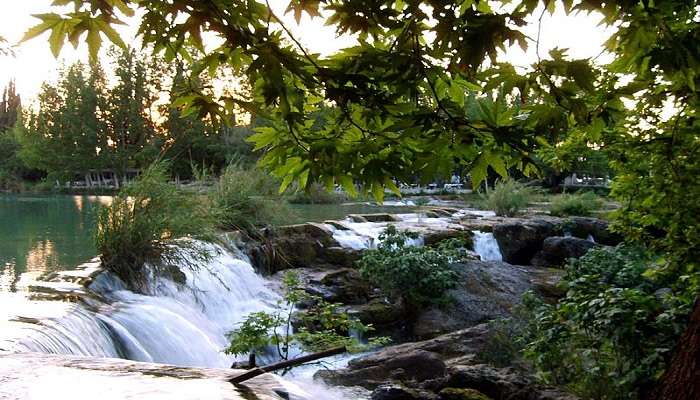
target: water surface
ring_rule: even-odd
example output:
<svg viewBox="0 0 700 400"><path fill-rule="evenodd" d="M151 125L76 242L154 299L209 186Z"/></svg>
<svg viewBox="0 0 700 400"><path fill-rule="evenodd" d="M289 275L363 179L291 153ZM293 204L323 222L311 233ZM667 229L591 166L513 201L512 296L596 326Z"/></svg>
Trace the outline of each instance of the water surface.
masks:
<svg viewBox="0 0 700 400"><path fill-rule="evenodd" d="M38 195L0 195L0 291L14 291L28 281L48 272L69 269L94 257L96 253L91 237L91 233L93 229L95 212L101 204L109 203L110 198L98 196Z"/></svg>

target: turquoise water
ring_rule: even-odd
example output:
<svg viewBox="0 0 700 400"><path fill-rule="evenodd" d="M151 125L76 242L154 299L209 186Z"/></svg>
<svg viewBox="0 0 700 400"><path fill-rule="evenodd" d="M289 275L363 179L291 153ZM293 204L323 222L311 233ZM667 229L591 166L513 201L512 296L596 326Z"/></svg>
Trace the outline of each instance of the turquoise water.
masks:
<svg viewBox="0 0 700 400"><path fill-rule="evenodd" d="M0 195L0 291L13 291L28 281L48 272L71 268L94 257L96 253L91 237L91 232L94 226L94 215L100 204L109 203L110 197L86 196L26 196Z"/></svg>
<svg viewBox="0 0 700 400"><path fill-rule="evenodd" d="M43 274L54 271L71 269L78 265L91 259L97 254L92 241L92 233L95 223L95 211L103 204L109 204L111 198L104 196L80 196L58 195L35 196L23 195L0 195L0 291L14 291ZM347 214L387 212L392 213L409 212L412 208L402 207L380 207L367 204L332 204L330 205L291 205L294 212L287 223L292 224L311 221L320 222L330 219L343 219Z"/></svg>

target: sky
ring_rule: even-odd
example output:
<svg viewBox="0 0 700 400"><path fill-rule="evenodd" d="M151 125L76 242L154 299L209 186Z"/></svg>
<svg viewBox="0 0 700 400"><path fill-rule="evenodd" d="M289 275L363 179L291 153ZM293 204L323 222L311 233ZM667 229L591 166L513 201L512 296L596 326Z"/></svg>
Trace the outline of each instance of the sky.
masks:
<svg viewBox="0 0 700 400"><path fill-rule="evenodd" d="M56 81L60 65L87 59L87 47L81 44L76 51L70 44L65 46L59 59L55 59L48 47L48 33L38 38L22 44L15 49L16 57L0 57L0 87L4 87L11 78L16 80L18 90L25 102L30 101L37 95L44 81ZM555 47L570 49L569 55L576 58L586 58L598 56L602 49L602 45L611 32L598 25L599 19L592 15L581 14L567 16L562 13L552 15L546 14L542 21L540 48L540 54L544 56L551 49ZM52 0L0 0L2 11L0 15L0 34L11 43L18 43L26 30L39 21L31 15L61 10L51 7ZM320 18L311 19L305 14L298 25L291 14L282 17L286 24L305 47L312 52L328 55L341 48L352 44L354 40L350 37L337 37L332 27L325 26ZM521 66L532 64L536 58L533 44L526 53L516 47L508 50L502 57L506 60ZM270 3L278 16L282 16L289 0L271 0ZM137 28L136 24L118 28L125 40L132 39ZM533 38L537 36L536 23L526 28L526 34Z"/></svg>

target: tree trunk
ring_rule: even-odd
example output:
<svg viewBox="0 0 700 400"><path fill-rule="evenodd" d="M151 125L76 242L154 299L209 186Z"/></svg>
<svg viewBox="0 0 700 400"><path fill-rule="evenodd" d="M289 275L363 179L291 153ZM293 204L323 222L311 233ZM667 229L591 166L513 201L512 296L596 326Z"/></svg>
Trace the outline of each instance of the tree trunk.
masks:
<svg viewBox="0 0 700 400"><path fill-rule="evenodd" d="M645 400L681 400L700 399L700 297L695 303L688 326L680 338L674 355L666 371L657 386Z"/></svg>

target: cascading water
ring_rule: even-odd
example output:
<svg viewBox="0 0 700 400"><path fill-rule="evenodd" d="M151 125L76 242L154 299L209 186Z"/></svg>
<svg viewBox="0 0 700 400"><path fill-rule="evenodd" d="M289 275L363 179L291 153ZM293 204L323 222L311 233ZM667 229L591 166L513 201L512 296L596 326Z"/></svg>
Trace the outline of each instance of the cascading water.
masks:
<svg viewBox="0 0 700 400"><path fill-rule="evenodd" d="M502 254L493 233L488 232L474 231L474 251L480 256L482 261L502 261Z"/></svg>
<svg viewBox="0 0 700 400"><path fill-rule="evenodd" d="M5 339L5 346L17 351L31 351L101 357L117 357L140 361L174 364L182 366L229 367L233 358L221 352L227 345L226 334L249 313L269 309L277 298L261 276L257 275L248 261L220 247L200 243L213 255L212 259L182 270L187 284L177 283L167 277L151 277L146 295L128 291L120 280L107 272L99 275L89 289L100 300L88 299L85 304L76 303L40 302L43 310L47 304L60 304L65 308L59 316L39 319L39 324L20 323L19 332L25 334L14 340Z"/></svg>

